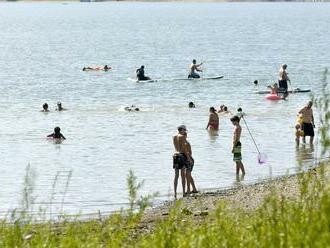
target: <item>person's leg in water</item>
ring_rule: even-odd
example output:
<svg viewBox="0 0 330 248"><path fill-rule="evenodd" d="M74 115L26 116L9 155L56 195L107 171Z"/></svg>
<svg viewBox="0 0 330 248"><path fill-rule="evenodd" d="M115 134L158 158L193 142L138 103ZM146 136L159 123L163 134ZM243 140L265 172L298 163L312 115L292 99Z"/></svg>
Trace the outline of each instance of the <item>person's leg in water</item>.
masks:
<svg viewBox="0 0 330 248"><path fill-rule="evenodd" d="M310 145L313 145L313 142L314 136L310 136Z"/></svg>
<svg viewBox="0 0 330 248"><path fill-rule="evenodd" d="M304 135L302 139L302 141L305 145L306 141L306 136Z"/></svg>
<svg viewBox="0 0 330 248"><path fill-rule="evenodd" d="M240 166L238 161L236 161L236 173L237 177L239 174Z"/></svg>
<svg viewBox="0 0 330 248"><path fill-rule="evenodd" d="M242 161L238 161L242 174L243 175L245 175L245 169L243 164Z"/></svg>
<svg viewBox="0 0 330 248"><path fill-rule="evenodd" d="M179 169L175 169L174 185L174 196L176 200L177 198L177 189L179 174Z"/></svg>
<svg viewBox="0 0 330 248"><path fill-rule="evenodd" d="M183 196L187 195L186 194L185 190L186 180L186 172L185 168L182 168L181 171L182 188Z"/></svg>

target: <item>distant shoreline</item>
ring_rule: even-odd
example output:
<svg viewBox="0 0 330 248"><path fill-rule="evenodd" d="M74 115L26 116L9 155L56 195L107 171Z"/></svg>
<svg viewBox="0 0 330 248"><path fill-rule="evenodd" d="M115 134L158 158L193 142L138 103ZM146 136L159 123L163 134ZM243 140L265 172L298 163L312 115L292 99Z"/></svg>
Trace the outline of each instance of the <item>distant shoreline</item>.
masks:
<svg viewBox="0 0 330 248"><path fill-rule="evenodd" d="M242 3L272 3L277 2L288 3L286 2L295 3L293 2L300 3L304 2L315 3L319 3L323 2L327 3L330 2L330 0L313 1L311 0L303 1L305 0L250 0L104 0L106 1L94 0L91 1L87 0L81 0L83 1L77 0L0 0L0 2L42 2L46 3L55 2L65 3L76 2L93 3L112 2L151 2L158 3L156 2L163 3L161 2L191 3L233 3L233 2L237 3L241 2Z"/></svg>

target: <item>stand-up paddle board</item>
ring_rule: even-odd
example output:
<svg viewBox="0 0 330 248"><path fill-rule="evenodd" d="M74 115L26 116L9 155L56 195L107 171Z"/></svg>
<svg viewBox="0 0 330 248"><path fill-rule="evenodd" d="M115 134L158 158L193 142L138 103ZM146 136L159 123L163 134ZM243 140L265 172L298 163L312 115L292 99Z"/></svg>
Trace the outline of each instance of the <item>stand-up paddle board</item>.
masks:
<svg viewBox="0 0 330 248"><path fill-rule="evenodd" d="M215 76L213 77L194 78L167 78L169 79L163 78L156 79L144 80L140 80L129 78L129 80L138 83L150 83L164 81L179 81L177 80L184 81L188 81L192 80L196 81L211 80L216 80L221 79L225 76Z"/></svg>
<svg viewBox="0 0 330 248"><path fill-rule="evenodd" d="M221 79L225 76L220 75L222 76L207 77L195 78L183 78L173 79L173 81L176 80L216 80Z"/></svg>
<svg viewBox="0 0 330 248"><path fill-rule="evenodd" d="M309 89L301 89L297 88L293 90L288 90L288 93L307 93L312 91ZM257 91L254 93L259 94L270 94L271 92L271 90L265 90L263 91ZM281 93L281 91L278 92Z"/></svg>

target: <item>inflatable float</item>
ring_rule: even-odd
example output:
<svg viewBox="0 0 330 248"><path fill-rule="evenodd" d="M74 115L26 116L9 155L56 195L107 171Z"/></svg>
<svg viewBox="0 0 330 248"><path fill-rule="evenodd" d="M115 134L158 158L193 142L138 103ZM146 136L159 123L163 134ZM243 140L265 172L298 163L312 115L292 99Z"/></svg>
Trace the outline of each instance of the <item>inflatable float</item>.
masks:
<svg viewBox="0 0 330 248"><path fill-rule="evenodd" d="M266 99L271 100L281 100L284 99L280 96L276 94L267 94L265 97Z"/></svg>

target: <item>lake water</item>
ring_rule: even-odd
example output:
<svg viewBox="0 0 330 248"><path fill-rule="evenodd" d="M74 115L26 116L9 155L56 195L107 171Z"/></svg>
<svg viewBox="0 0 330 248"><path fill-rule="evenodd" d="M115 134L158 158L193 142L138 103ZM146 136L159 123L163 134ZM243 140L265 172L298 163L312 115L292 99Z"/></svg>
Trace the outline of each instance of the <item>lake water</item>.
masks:
<svg viewBox="0 0 330 248"><path fill-rule="evenodd" d="M33 179L35 204L57 213L63 209L66 213L88 213L113 211L125 206L127 199L126 179L129 169L133 170L139 180L146 180L141 194L160 192L159 201L172 198L173 184L172 155L173 151L172 138L178 125L183 124L187 126L195 160L194 177L198 188L203 190L230 187L237 184L231 150L232 126L227 116L221 116L219 136L210 136L205 129L208 118L208 107L226 104L233 113L240 105L247 114L246 120L261 151L268 155L268 163L260 166L256 160L257 152L243 122L243 159L247 173L242 184L246 184L296 171L299 159L304 159L306 167L311 165L316 152L308 146L296 150L294 128L297 112L310 98L309 94L292 94L287 101L272 102L255 93L276 80L280 64L287 63L293 87L310 89L317 94L320 89L320 81L323 69L330 66L329 46L330 36L330 4L313 3L132 3L108 3L0 3L0 152L1 156L0 175L0 210L2 214L19 206L23 190L25 170L28 164L36 174ZM223 80L193 81L163 81L137 84L128 79L134 77L134 70L144 63L146 74L154 78L186 78L189 64L193 58L204 61L204 76L225 75ZM61 144L55 144L45 138L57 124L68 139ZM112 72L81 72L82 67L106 64L113 66ZM138 105L142 110L137 113L124 111L124 106ZM54 112L57 101L61 101L68 111ZM50 105L50 113L38 112L45 101ZM196 109L188 109L187 105L192 100L196 105ZM259 89L251 83L256 79L260 81ZM66 191L66 182L71 170L72 174Z"/></svg>

